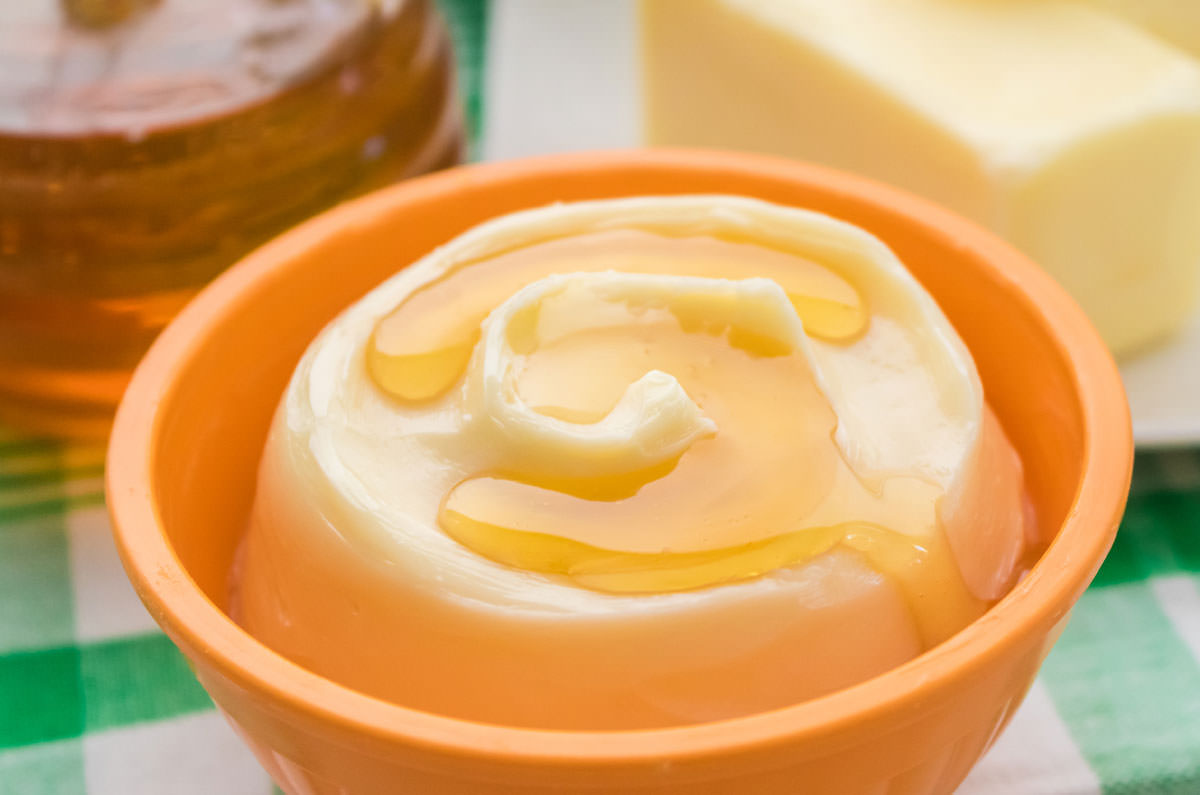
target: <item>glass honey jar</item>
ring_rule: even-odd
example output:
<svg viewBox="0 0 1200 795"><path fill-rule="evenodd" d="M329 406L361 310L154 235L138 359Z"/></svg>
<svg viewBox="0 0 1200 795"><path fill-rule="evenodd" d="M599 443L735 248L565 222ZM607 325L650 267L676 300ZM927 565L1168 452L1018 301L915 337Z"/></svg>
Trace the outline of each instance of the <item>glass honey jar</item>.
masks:
<svg viewBox="0 0 1200 795"><path fill-rule="evenodd" d="M158 332L200 287L251 248L327 206L388 182L453 164L462 155L462 127L447 31L431 0L24 0L0 3L0 422L24 430L79 437L103 437L132 368Z"/></svg>

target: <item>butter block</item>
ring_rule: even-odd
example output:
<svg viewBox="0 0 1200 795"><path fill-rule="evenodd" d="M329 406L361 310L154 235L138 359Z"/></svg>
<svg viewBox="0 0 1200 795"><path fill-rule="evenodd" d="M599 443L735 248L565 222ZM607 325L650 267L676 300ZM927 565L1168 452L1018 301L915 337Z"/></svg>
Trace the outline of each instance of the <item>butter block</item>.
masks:
<svg viewBox="0 0 1200 795"><path fill-rule="evenodd" d="M1048 269L1079 301L1118 355L1148 345L1175 329L1193 308L1200 281L1200 67L1189 56L1117 14L1082 3L939 0L642 0L641 11L646 133L649 143L739 148L812 160L880 179L931 198L998 231Z"/></svg>
<svg viewBox="0 0 1200 795"><path fill-rule="evenodd" d="M1200 4L1194 0L1086 0L1090 5L1116 13L1151 33L1196 56L1200 56Z"/></svg>

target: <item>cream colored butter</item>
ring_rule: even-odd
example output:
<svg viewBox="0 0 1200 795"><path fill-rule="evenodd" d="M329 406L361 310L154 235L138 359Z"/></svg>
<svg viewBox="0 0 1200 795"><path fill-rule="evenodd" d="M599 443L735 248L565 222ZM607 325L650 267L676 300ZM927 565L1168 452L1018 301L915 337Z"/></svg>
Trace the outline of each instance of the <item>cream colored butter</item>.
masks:
<svg viewBox="0 0 1200 795"><path fill-rule="evenodd" d="M1176 327L1193 306L1200 277L1200 233L1195 208L1200 206L1200 68L1185 54L1116 15L1078 3L942 0L642 0L647 135L652 143L737 147L810 159L873 176L921 193L996 229L1046 267L1083 305L1115 352L1126 352L1153 341Z"/></svg>
<svg viewBox="0 0 1200 795"><path fill-rule="evenodd" d="M284 395L264 451L252 517L240 558L234 613L252 634L280 653L346 685L420 709L515 725L597 729L661 726L726 717L795 703L878 674L948 637L978 616L1012 584L1026 541L1020 463L987 408L973 360L942 312L884 244L863 230L817 213L731 196L676 196L588 202L525 211L481 225L395 275L334 320L305 352ZM572 311L596 299L630 299L640 308L681 303L799 350L836 419L836 483L793 530L815 536L847 520L861 525L798 563L760 569L744 579L689 590L630 593L592 589L582 580L501 564L450 536L438 515L455 490L487 482L480 474L529 469L567 476L636 469L664 460L722 430L692 399L672 373L653 371L634 378L609 413L593 423L567 422L525 406L515 377L525 365L521 336L530 306L542 341L574 333L582 322L606 323L604 311ZM563 272L535 279L488 314L461 381L435 400L404 402L385 392L370 375L367 352L379 323L418 290L450 272L533 243L624 227L669 237L728 236L820 263L855 285L870 315L861 335L833 342L809 334L777 280L727 279L622 271ZM734 523L705 524L727 507L696 490L684 495L705 508L678 548L663 548L652 535L673 511L639 518L648 535L622 553L739 553L759 538L721 537ZM579 522L558 535L600 548L615 531L611 524ZM799 467L766 473L788 503L797 502L796 482L825 476ZM513 505L490 503L497 515L537 516L519 493ZM796 407L781 393L772 406L786 413ZM721 383L730 390L755 390L754 383ZM872 563L892 556L889 571Z"/></svg>
<svg viewBox="0 0 1200 795"><path fill-rule="evenodd" d="M390 279L337 319L314 343L295 372L271 445L283 447L306 483L318 483L343 536L447 593L537 609L642 609L646 607L501 566L474 555L443 535L435 519L442 499L466 473L490 470L513 459L548 471L603 467L639 468L676 454L697 438L717 430L668 373L650 373L632 385L608 417L594 425L564 422L523 407L511 382L515 356L504 340L512 315L541 294L575 284L606 291L677 294L733 291L733 308L753 318L755 325L804 349L838 418L837 443L862 478L909 473L932 481L954 501L978 445L983 407L982 390L971 358L939 309L885 246L862 230L819 214L737 197L700 196L577 203L516 214L480 227ZM610 273L550 276L526 287L488 317L463 385L432 405L403 406L381 392L368 375L364 350L378 321L410 294L463 261L506 248L510 239L532 240L601 227L619 218L635 218L642 229L735 229L767 242L800 246L814 254L828 253L862 290L872 310L872 322L865 336L848 346L808 338L782 291L768 280L734 281ZM712 598L699 593L658 596L664 603ZM845 520L840 516L815 515L814 523ZM871 520L888 521L884 504Z"/></svg>
<svg viewBox="0 0 1200 795"><path fill-rule="evenodd" d="M1196 56L1200 56L1200 4L1192 0L1082 0L1087 4L1119 15L1154 35Z"/></svg>

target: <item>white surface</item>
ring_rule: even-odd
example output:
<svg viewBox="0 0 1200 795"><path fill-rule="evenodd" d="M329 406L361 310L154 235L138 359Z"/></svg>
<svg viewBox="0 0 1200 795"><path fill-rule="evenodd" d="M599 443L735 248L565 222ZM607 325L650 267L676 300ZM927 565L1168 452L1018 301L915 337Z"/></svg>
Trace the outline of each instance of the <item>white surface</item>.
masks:
<svg viewBox="0 0 1200 795"><path fill-rule="evenodd" d="M1022 793L1026 795L1097 795L1100 791L1098 779L1085 761L1042 684L1038 682L1034 685L1008 727L958 790L958 795L1006 795L1010 793Z"/></svg>
<svg viewBox="0 0 1200 795"><path fill-rule="evenodd" d="M270 779L235 733L216 711L207 711L196 715L134 725L86 735L83 740L86 791L90 793L118 793L124 795L268 795L272 790Z"/></svg>
<svg viewBox="0 0 1200 795"><path fill-rule="evenodd" d="M1135 438L1140 446L1162 446L1200 443L1200 312L1186 329L1158 348L1147 352L1124 363L1121 368L1132 409Z"/></svg>
<svg viewBox="0 0 1200 795"><path fill-rule="evenodd" d="M67 515L71 572L74 595L76 638L79 642L95 641L150 632L157 629L155 622L138 598L124 572L116 549L105 508L100 506L70 511Z"/></svg>
<svg viewBox="0 0 1200 795"><path fill-rule="evenodd" d="M1196 660L1200 663L1200 587L1192 576L1185 574L1180 574L1167 577L1156 578L1151 581L1151 588L1161 607L1179 637L1189 649Z"/></svg>
<svg viewBox="0 0 1200 795"><path fill-rule="evenodd" d="M490 32L483 151L485 159L498 160L550 152L635 146L641 141L636 34L636 2L632 0L496 0ZM1200 444L1200 313L1188 329L1165 344L1123 364L1122 371L1132 408L1136 441L1143 447Z"/></svg>
<svg viewBox="0 0 1200 795"><path fill-rule="evenodd" d="M631 0L495 0L491 8L485 90L483 157L492 160L573 150L637 146L640 140L635 49L635 3Z"/></svg>

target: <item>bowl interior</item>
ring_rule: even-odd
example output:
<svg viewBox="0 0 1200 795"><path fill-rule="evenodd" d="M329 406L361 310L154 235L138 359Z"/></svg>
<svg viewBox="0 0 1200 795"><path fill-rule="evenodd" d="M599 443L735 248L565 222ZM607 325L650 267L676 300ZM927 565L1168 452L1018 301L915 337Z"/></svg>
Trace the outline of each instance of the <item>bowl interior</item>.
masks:
<svg viewBox="0 0 1200 795"><path fill-rule="evenodd" d="M174 375L159 405L151 469L151 500L157 503L163 529L186 570L214 604L225 609L228 573L253 497L257 464L269 422L295 363L316 333L338 312L388 276L469 227L499 214L558 201L646 194L736 193L821 211L862 226L886 241L940 303L975 356L988 397L1025 461L1030 492L1042 527L1052 534L1061 526L1081 481L1084 456L1084 417L1070 362L1046 327L1046 320L1009 274L991 264L1015 256L1005 245L985 235L962 239L962 224L926 204L864 182L831 180L828 172L803 166L781 171L701 157L684 168L666 158L548 161L542 166L491 170L483 180L472 169L452 172L379 193L329 213L261 249L213 285L167 334L189 335L183 357L173 362Z"/></svg>

